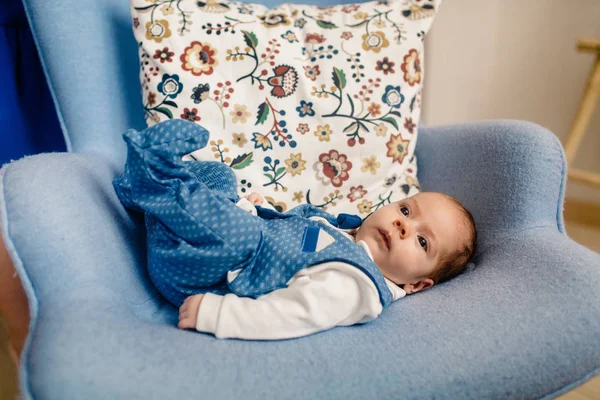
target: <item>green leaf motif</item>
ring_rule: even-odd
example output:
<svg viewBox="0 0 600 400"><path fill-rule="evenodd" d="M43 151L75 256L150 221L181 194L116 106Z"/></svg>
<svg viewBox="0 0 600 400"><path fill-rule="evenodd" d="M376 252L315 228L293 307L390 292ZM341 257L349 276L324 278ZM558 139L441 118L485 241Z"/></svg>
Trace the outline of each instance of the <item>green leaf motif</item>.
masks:
<svg viewBox="0 0 600 400"><path fill-rule="evenodd" d="M285 173L286 167L281 167L276 170L276 176L278 176L282 174L284 171Z"/></svg>
<svg viewBox="0 0 600 400"><path fill-rule="evenodd" d="M386 117L381 119L381 120L387 122L391 124L397 129L399 129L398 125L395 119L390 117Z"/></svg>
<svg viewBox="0 0 600 400"><path fill-rule="evenodd" d="M258 44L258 40L255 34L252 32L241 30L244 35L244 40L246 44L254 49L256 49L256 48Z"/></svg>
<svg viewBox="0 0 600 400"><path fill-rule="evenodd" d="M268 174L262 174L265 176L272 182L274 179L274 177L272 175Z"/></svg>
<svg viewBox="0 0 600 400"><path fill-rule="evenodd" d="M392 111L389 113L398 117L401 117L401 113L398 111Z"/></svg>
<svg viewBox="0 0 600 400"><path fill-rule="evenodd" d="M259 105L257 115L257 119L255 125L262 124L265 122L269 114L270 107L267 102L264 102Z"/></svg>
<svg viewBox="0 0 600 400"><path fill-rule="evenodd" d="M170 100L167 100L163 102L163 104L176 108L178 108L178 106L175 102Z"/></svg>
<svg viewBox="0 0 600 400"><path fill-rule="evenodd" d="M333 68L332 78L335 86L339 88L340 90L344 88L346 85L346 79L344 71L335 67Z"/></svg>
<svg viewBox="0 0 600 400"><path fill-rule="evenodd" d="M168 118L173 119L173 115L171 111L167 108L161 107L157 108L156 107L155 111L165 114Z"/></svg>
<svg viewBox="0 0 600 400"><path fill-rule="evenodd" d="M242 169L250 165L253 161L253 153L252 152L248 153L242 154L235 158L230 165L231 168L238 170Z"/></svg>
<svg viewBox="0 0 600 400"><path fill-rule="evenodd" d="M415 94L410 103L410 104L409 108L412 113L415 105L415 104L417 96L416 94Z"/></svg>
<svg viewBox="0 0 600 400"><path fill-rule="evenodd" d="M326 29L331 29L338 28L336 27L338 26L331 22L323 20L318 20L316 21L319 27Z"/></svg>

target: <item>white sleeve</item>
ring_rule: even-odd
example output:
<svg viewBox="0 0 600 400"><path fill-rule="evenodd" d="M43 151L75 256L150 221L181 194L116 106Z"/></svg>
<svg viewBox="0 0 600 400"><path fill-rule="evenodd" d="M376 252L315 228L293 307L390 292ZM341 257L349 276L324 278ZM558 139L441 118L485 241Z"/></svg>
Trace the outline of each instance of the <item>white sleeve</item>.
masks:
<svg viewBox="0 0 600 400"><path fill-rule="evenodd" d="M377 317L382 311L382 307L377 289L367 276L352 267L357 273L348 273L335 268L324 268L311 273L301 274L297 279L293 279L288 287L273 291L256 299L229 294L222 296L206 293L199 308L196 330L211 333L220 338L259 339L283 339L304 336L338 326L345 326L367 322Z"/></svg>
<svg viewBox="0 0 600 400"><path fill-rule="evenodd" d="M256 216L257 212L255 206L248 200L242 197L236 204L239 207L251 214Z"/></svg>

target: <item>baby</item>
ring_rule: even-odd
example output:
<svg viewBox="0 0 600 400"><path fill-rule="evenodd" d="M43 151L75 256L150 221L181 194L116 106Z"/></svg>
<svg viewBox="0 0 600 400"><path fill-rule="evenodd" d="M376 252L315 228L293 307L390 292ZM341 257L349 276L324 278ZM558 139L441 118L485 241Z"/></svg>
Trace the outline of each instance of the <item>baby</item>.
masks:
<svg viewBox="0 0 600 400"><path fill-rule="evenodd" d="M271 297L259 306L250 304L261 300L239 300L239 304L229 296L231 310L224 311L222 304L213 305L225 301L211 293L188 296L179 310L179 328L185 329L190 328L206 332L219 333L224 337L271 339L295 337L334 327L369 322L383 311L376 291L370 279L361 276L362 272L352 267L342 268L343 264L331 262L327 265L312 266L300 271L286 288L267 294ZM348 231L351 238L368 253L382 273L395 300L453 278L464 270L474 254L477 233L473 217L456 199L441 193L425 192L382 207L365 219L360 228ZM258 193L244 197L254 205L262 205L264 200ZM207 295L210 303L205 314L202 305ZM222 315L214 315L211 309L220 307ZM218 325L214 318L228 318ZM222 326L228 323L237 328L234 332L231 327ZM247 332L240 331L241 327L252 330ZM289 326L280 326L287 321ZM236 318L245 320L241 324ZM305 279L301 284L297 279Z"/></svg>
<svg viewBox="0 0 600 400"><path fill-rule="evenodd" d="M209 161L181 162L181 156L206 145L209 132L196 124L175 120L159 124L141 132L129 131L123 135L128 147L128 155L124 173L113 182L118 197L127 208L144 213L148 242L148 270L153 283L164 297L179 308L179 327L213 334L219 338L262 339L283 339L304 336L338 326L346 326L372 321L393 301L450 279L463 271L474 254L477 234L472 215L454 198L440 193L426 192L379 208L363 221L358 216L343 214L335 217L311 205L301 205L285 213L276 212L256 192L239 199L234 173L226 164Z"/></svg>

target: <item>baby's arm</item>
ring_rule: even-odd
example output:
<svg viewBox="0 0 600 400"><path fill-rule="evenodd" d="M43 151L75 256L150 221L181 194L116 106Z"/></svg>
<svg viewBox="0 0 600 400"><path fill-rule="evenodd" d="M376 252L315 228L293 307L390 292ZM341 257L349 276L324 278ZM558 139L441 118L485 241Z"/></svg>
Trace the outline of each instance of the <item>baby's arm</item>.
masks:
<svg viewBox="0 0 600 400"><path fill-rule="evenodd" d="M301 273L294 278L288 287L277 290L255 299L228 294L224 296L215 295L210 293L188 297L180 309L180 328L195 328L199 331L211 333L220 338L231 338L272 340L299 337L326 330L338 326L346 326L367 322L377 317L381 313L382 308L377 290L369 278L356 268L345 270L330 267L337 263L327 263L328 267L316 266L311 273Z"/></svg>

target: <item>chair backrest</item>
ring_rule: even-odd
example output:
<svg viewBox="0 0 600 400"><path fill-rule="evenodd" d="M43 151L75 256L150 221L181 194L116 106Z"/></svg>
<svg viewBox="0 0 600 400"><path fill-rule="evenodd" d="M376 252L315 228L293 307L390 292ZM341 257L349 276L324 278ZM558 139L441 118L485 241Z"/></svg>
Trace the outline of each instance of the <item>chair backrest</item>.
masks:
<svg viewBox="0 0 600 400"><path fill-rule="evenodd" d="M105 154L115 161L125 161L125 147L120 135L128 128L145 128L138 72L139 64L138 47L133 34L128 0L62 0L57 2L45 0L23 0L57 110L69 151L77 152L96 151ZM302 0L303 4L328 5L357 2L351 0ZM257 0L257 2L271 7L282 2L277 0Z"/></svg>

